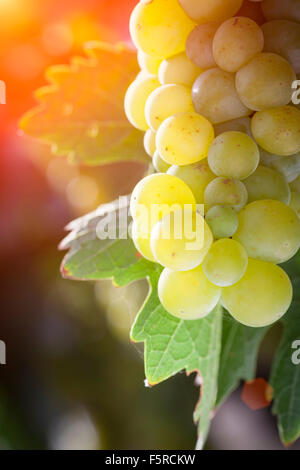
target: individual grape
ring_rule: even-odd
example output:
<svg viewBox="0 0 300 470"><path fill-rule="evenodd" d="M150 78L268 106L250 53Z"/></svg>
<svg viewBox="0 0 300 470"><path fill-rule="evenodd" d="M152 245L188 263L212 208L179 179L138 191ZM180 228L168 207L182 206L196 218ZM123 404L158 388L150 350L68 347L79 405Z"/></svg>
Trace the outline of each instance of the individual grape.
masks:
<svg viewBox="0 0 300 470"><path fill-rule="evenodd" d="M167 171L170 167L170 165L163 160L160 156L158 151L156 150L154 154L152 162L153 162L153 165L156 171L160 173L166 173Z"/></svg>
<svg viewBox="0 0 300 470"><path fill-rule="evenodd" d="M195 163L207 157L208 150L214 138L214 129L210 122L204 117L193 112L176 115L165 120L161 125L158 130L156 138L156 145L162 158L168 163L173 165L186 165Z"/></svg>
<svg viewBox="0 0 300 470"><path fill-rule="evenodd" d="M156 136L154 132L151 130L149 129L145 132L144 137L144 146L145 150L149 156L153 157L154 154L156 149L156 145L155 142Z"/></svg>
<svg viewBox="0 0 300 470"><path fill-rule="evenodd" d="M204 204L204 193L205 189L209 182L213 180L215 176L210 169L206 159L191 165L182 166L172 165L167 172L168 174L176 176L181 179L189 186L193 193L195 197L197 204Z"/></svg>
<svg viewBox="0 0 300 470"><path fill-rule="evenodd" d="M141 49L144 53L162 58L167 58L185 50L185 43L188 35L196 24L188 17L180 6L177 0L141 0L136 6L131 14L130 23L130 31L132 39L137 49Z"/></svg>
<svg viewBox="0 0 300 470"><path fill-rule="evenodd" d="M152 75L158 75L159 67L161 63L162 59L156 57L145 53L141 50L139 50L137 54L138 63L141 69L146 72Z"/></svg>
<svg viewBox="0 0 300 470"><path fill-rule="evenodd" d="M237 321L249 327L263 327L271 324L280 319L287 311L292 301L293 292L291 283L289 278L283 269L271 263L252 259L249 259L248 266L245 275L239 282L232 286L224 288L222 292L222 304Z"/></svg>
<svg viewBox="0 0 300 470"><path fill-rule="evenodd" d="M285 19L293 21L300 22L300 15L299 0L263 0L262 5L263 12L266 19L268 20L281 19ZM276 34L275 30L273 34Z"/></svg>
<svg viewBox="0 0 300 470"><path fill-rule="evenodd" d="M157 262L166 267L175 271L187 271L195 268L200 265L207 254L213 240L212 234L202 215L194 211L183 210L179 210L165 215L154 227L151 233L151 249Z"/></svg>
<svg viewBox="0 0 300 470"><path fill-rule="evenodd" d="M125 97L125 112L128 119L133 126L141 130L146 131L148 127L145 116L145 105L147 100L149 96L160 84L156 76L146 74L146 75L139 76L136 80L132 82L127 91Z"/></svg>
<svg viewBox="0 0 300 470"><path fill-rule="evenodd" d="M202 73L195 82L192 89L192 97L194 106L196 111L208 119L214 124L220 123L245 116L249 115L251 112L241 101L236 91L235 84L235 76L232 74L221 70L217 68L213 68Z"/></svg>
<svg viewBox="0 0 300 470"><path fill-rule="evenodd" d="M246 17L250 18L256 22L257 24L262 25L265 21L261 6L261 0L244 0L242 5L240 9L236 14L235 16L241 17Z"/></svg>
<svg viewBox="0 0 300 470"><path fill-rule="evenodd" d="M243 181L246 187L248 194L248 203L258 200L270 199L274 200L278 200L288 205L290 201L291 194L289 186L283 175L276 171L272 169L260 165L253 174Z"/></svg>
<svg viewBox="0 0 300 470"><path fill-rule="evenodd" d="M238 226L238 215L236 211L232 207L223 205L217 205L212 207L207 211L205 219L209 226L215 239L219 239L224 238L228 238L232 237L237 230Z"/></svg>
<svg viewBox="0 0 300 470"><path fill-rule="evenodd" d="M158 285L158 293L160 301L164 308L172 315L178 318L186 320L194 320L202 318L208 315L216 306L220 299L222 289L214 285L208 280L204 274L201 265L193 270L182 272L175 271L165 268L160 277Z"/></svg>
<svg viewBox="0 0 300 470"><path fill-rule="evenodd" d="M286 59L292 66L296 74L300 73L300 24L295 22L284 20L276 20L265 23L262 27L265 40L264 47L264 51L271 52L278 54Z"/></svg>
<svg viewBox="0 0 300 470"><path fill-rule="evenodd" d="M264 40L263 34L259 26L254 21L249 18L243 17L235 17L229 19L222 24L217 31L214 37L213 44L213 52L214 58L218 66L223 70L227 72L236 72L257 54L263 50Z"/></svg>
<svg viewBox="0 0 300 470"><path fill-rule="evenodd" d="M232 131L242 132L247 134L251 137L252 137L251 128L251 119L248 117L243 117L236 119L217 124L214 126L215 130L215 135L217 136L225 132Z"/></svg>
<svg viewBox="0 0 300 470"><path fill-rule="evenodd" d="M139 224L143 226L144 230L151 229L155 224L159 220L167 213L177 208L184 208L188 209L193 207L195 208L196 201L190 188L180 179L172 175L168 175L163 173L148 175L139 182L134 189L131 197L130 210L132 216L134 220L138 220Z"/></svg>
<svg viewBox="0 0 300 470"><path fill-rule="evenodd" d="M272 154L285 156L295 154L300 151L300 111L294 107L290 106L283 106L285 107L274 108L264 111L257 112L252 118L251 127L253 135L257 143L265 150Z"/></svg>
<svg viewBox="0 0 300 470"><path fill-rule="evenodd" d="M193 106L190 89L182 85L170 84L161 86L155 90L148 98L145 107L145 115L147 123L152 130L156 132L163 121L169 117L180 113L193 112Z"/></svg>
<svg viewBox="0 0 300 470"><path fill-rule="evenodd" d="M191 0L178 0L187 14L198 23L207 23L212 21L216 21L221 22L234 15L240 8L242 4L243 0L211 0L207 1Z"/></svg>
<svg viewBox="0 0 300 470"><path fill-rule="evenodd" d="M280 201L272 200L261 200L249 203L239 214L239 228L232 238L238 241L244 246L248 253L249 257L278 264L289 260L298 250L300 246L300 222L293 210Z"/></svg>
<svg viewBox="0 0 300 470"><path fill-rule="evenodd" d="M291 198L289 206L292 208L297 215L300 220L300 193L296 192L292 192L291 194Z"/></svg>
<svg viewBox="0 0 300 470"><path fill-rule="evenodd" d="M151 233L150 232L149 227L143 225L136 221L134 221L131 228L131 237L133 241L136 248L141 255L149 261L156 262L151 249L150 242L150 237Z"/></svg>
<svg viewBox="0 0 300 470"><path fill-rule="evenodd" d="M254 141L245 133L233 131L229 131L218 136L213 142L208 153L208 164L215 175L233 178L242 180L246 178L254 172L258 165L260 157L259 149Z"/></svg>
<svg viewBox="0 0 300 470"><path fill-rule="evenodd" d="M290 183L290 186L291 190L296 192L300 193L300 175L298 175L298 177Z"/></svg>
<svg viewBox="0 0 300 470"><path fill-rule="evenodd" d="M253 110L258 111L264 110L270 108L284 106L291 102L292 94L292 84L296 78L296 75L288 61L277 54L269 53L259 53L251 61L240 69L236 75L236 88L239 96L244 105Z"/></svg>
<svg viewBox="0 0 300 470"><path fill-rule="evenodd" d="M164 85L169 84L174 84L183 85L191 87L198 76L202 73L202 69L198 67L188 59L185 52L180 53L167 59L163 60L159 68L159 78L160 82Z"/></svg>
<svg viewBox="0 0 300 470"><path fill-rule="evenodd" d="M300 154L299 154L284 157L280 156L275 156L274 154L271 164L272 167L283 175L286 181L289 183L295 180L300 173Z"/></svg>
<svg viewBox="0 0 300 470"><path fill-rule="evenodd" d="M188 57L194 64L202 69L207 69L217 66L213 55L212 45L214 36L220 24L216 22L211 22L198 25L192 30L187 39L186 44L186 53Z"/></svg>
<svg viewBox="0 0 300 470"><path fill-rule="evenodd" d="M211 283L220 287L231 286L236 283L242 278L246 271L248 263L248 256L246 251L240 243L228 238L223 238L213 243L203 263L203 271Z"/></svg>
<svg viewBox="0 0 300 470"><path fill-rule="evenodd" d="M204 198L206 210L208 210L214 206L219 205L226 205L231 207L237 211L241 210L245 206L247 202L248 196L246 188L244 184L238 180L224 177L218 177L211 181L205 189Z"/></svg>

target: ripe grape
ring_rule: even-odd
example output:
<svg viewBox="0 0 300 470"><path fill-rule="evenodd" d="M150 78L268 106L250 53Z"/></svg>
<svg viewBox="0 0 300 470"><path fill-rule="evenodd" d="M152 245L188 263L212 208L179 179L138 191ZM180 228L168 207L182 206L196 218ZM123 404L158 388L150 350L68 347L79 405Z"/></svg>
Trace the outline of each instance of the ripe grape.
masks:
<svg viewBox="0 0 300 470"><path fill-rule="evenodd" d="M234 179L223 177L218 177L211 181L207 186L205 190L204 196L205 206L207 210L216 205L227 205L238 211L242 209L246 205L248 197L247 191L245 185L241 181Z"/></svg>
<svg viewBox="0 0 300 470"><path fill-rule="evenodd" d="M156 261L165 267L177 271L187 271L195 268L201 264L207 253L213 241L213 237L211 232L202 215L194 211L182 210L183 209L169 213L163 216L161 220L156 223L151 233L151 249Z"/></svg>
<svg viewBox="0 0 300 470"><path fill-rule="evenodd" d="M156 171L162 173L166 173L167 171L170 167L170 165L163 160L160 156L158 151L156 150L153 156L152 162L154 167Z"/></svg>
<svg viewBox="0 0 300 470"><path fill-rule="evenodd" d="M196 24L187 16L176 0L141 0L136 6L133 11L130 20L130 31L132 39L136 47L149 55L156 56L160 58L166 58L181 52L185 49L185 44L187 36Z"/></svg>
<svg viewBox="0 0 300 470"><path fill-rule="evenodd" d="M245 133L252 137L251 128L251 119L248 117L243 117L217 124L214 126L215 130L215 135L217 136L225 132L232 131L236 131Z"/></svg>
<svg viewBox="0 0 300 470"><path fill-rule="evenodd" d="M263 34L259 26L254 21L249 18L243 17L235 17L227 20L220 26L215 35L213 42L213 52L214 58L218 66L223 70L229 72L236 72L257 54L263 50L264 40Z"/></svg>
<svg viewBox="0 0 300 470"><path fill-rule="evenodd" d="M291 194L291 198L289 206L291 207L300 219L300 193L296 192L293 191Z"/></svg>
<svg viewBox="0 0 300 470"><path fill-rule="evenodd" d="M210 122L204 117L193 112L171 116L162 123L158 130L156 138L156 145L159 152L163 159L170 164L181 165L186 165L195 163L207 157L208 150L214 138L214 129Z"/></svg>
<svg viewBox="0 0 300 470"><path fill-rule="evenodd" d="M270 153L280 155L292 155L298 153L300 150L300 111L294 107L290 106L283 106L285 107L274 108L264 111L257 112L252 118L251 127L253 135L256 141L262 148Z"/></svg>
<svg viewBox="0 0 300 470"><path fill-rule="evenodd" d="M219 26L219 23L213 22L198 25L192 30L187 39L186 46L186 53L188 57L194 64L202 69L208 69L216 66L215 60L213 56L213 51L212 47L213 41L214 36Z"/></svg>
<svg viewBox="0 0 300 470"><path fill-rule="evenodd" d="M273 169L260 165L253 174L243 181L246 187L248 194L248 203L252 202L256 200L262 200L267 199L278 200L288 205L290 201L291 194L289 186L283 175Z"/></svg>
<svg viewBox="0 0 300 470"><path fill-rule="evenodd" d="M299 0L263 0L262 7L264 15L267 20L280 19L285 19L293 21L300 22L300 15ZM273 33L276 34L276 32Z"/></svg>
<svg viewBox="0 0 300 470"><path fill-rule="evenodd" d="M198 76L202 73L202 69L198 67L193 63L189 60L185 52L176 55L162 61L159 68L159 79L162 85L169 84L174 84L183 85L191 87Z"/></svg>
<svg viewBox="0 0 300 470"><path fill-rule="evenodd" d="M229 131L218 136L213 142L208 153L208 163L212 171L218 176L226 176L232 178L243 180L253 173L257 167L259 162L260 156L259 150L255 142L245 133L233 131Z"/></svg>
<svg viewBox="0 0 300 470"><path fill-rule="evenodd" d="M232 207L223 205L217 205L212 207L207 211L205 219L209 226L212 232L213 236L217 239L224 238L228 238L232 237L237 230L238 226L238 215L236 211Z"/></svg>
<svg viewBox="0 0 300 470"><path fill-rule="evenodd" d="M263 0L244 0L242 6L235 16L239 16L246 17L250 18L260 25L264 23L265 21L261 6L261 1Z"/></svg>
<svg viewBox="0 0 300 470"><path fill-rule="evenodd" d="M160 277L158 285L158 293L160 301L164 308L172 315L181 319L188 320L194 320L202 318L208 315L216 306L220 299L221 293L221 289L210 282L206 277L201 266L192 270L181 272L175 271L165 268Z"/></svg>
<svg viewBox="0 0 300 470"><path fill-rule="evenodd" d="M145 115L147 123L152 130L156 132L163 121L169 117L180 113L193 112L193 106L190 89L183 85L169 84L159 87L151 93L147 100L145 107Z"/></svg>
<svg viewBox="0 0 300 470"><path fill-rule="evenodd" d="M286 261L293 257L300 247L300 223L298 218L294 211L283 203L275 200L261 200L249 203L239 214L239 227L233 238L241 243L247 250L249 257L278 264Z"/></svg>
<svg viewBox="0 0 300 470"><path fill-rule="evenodd" d="M145 132L144 137L144 146L145 150L150 157L153 157L154 154L156 149L156 144L155 142L156 136L154 132L151 130L149 129Z"/></svg>
<svg viewBox="0 0 300 470"><path fill-rule="evenodd" d="M270 108L287 105L291 101L292 95L292 84L296 78L295 72L287 60L277 54L271 53L262 53L256 55L252 60L238 71L236 77L236 87L239 96L244 105L253 110L258 111L264 110Z"/></svg>
<svg viewBox="0 0 300 470"><path fill-rule="evenodd" d="M133 221L131 229L131 236L135 246L138 251L143 257L152 262L156 262L151 249L150 242L150 232L148 227L141 224L137 221Z"/></svg>
<svg viewBox="0 0 300 470"><path fill-rule="evenodd" d="M145 105L147 100L149 96L160 84L156 76L149 75L145 75L139 76L136 80L132 82L127 91L125 97L125 112L128 119L133 126L141 130L146 131L148 127L145 116Z"/></svg>
<svg viewBox="0 0 300 470"><path fill-rule="evenodd" d="M274 169L283 175L286 181L289 183L293 182L298 176L300 172L300 153L294 155L288 156L284 156L274 155L262 150L261 153L261 163L264 165Z"/></svg>
<svg viewBox="0 0 300 470"><path fill-rule="evenodd" d="M159 66L160 66L162 60L161 59L151 55L149 55L145 53L141 50L139 50L137 54L138 63L141 69L146 72L152 75L158 75Z"/></svg>
<svg viewBox="0 0 300 470"><path fill-rule="evenodd" d="M240 8L242 4L243 0L210 0L206 1L192 0L178 0L187 14L198 23L207 23L212 21L216 21L221 22L234 15Z"/></svg>
<svg viewBox="0 0 300 470"><path fill-rule="evenodd" d="M203 263L203 271L211 283L220 287L231 286L236 283L242 278L246 271L248 263L248 256L246 251L240 243L228 238L224 238L213 243Z"/></svg>
<svg viewBox="0 0 300 470"><path fill-rule="evenodd" d="M192 89L192 97L194 106L196 111L207 118L214 124L220 123L245 116L249 115L251 111L242 103L237 93L235 86L235 78L234 74L228 73L217 68L213 68L202 73L195 82Z"/></svg>

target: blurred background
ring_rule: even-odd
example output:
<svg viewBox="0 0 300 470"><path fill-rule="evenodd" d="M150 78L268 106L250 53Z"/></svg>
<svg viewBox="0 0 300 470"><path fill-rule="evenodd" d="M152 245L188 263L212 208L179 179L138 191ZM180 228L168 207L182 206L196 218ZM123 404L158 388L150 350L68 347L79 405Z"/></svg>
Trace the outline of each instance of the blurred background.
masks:
<svg viewBox="0 0 300 470"><path fill-rule="evenodd" d="M72 55L81 55L84 41L99 40L111 42L129 41L128 26L129 14L138 0L0 0L0 78L7 86L6 105L0 105L0 222L1 294L0 337L7 345L7 365L0 365L0 449L193 449L197 438L191 415L199 394L193 377L187 378L182 374L152 389L144 387L143 356L142 346L130 344L128 334L131 323L147 292L147 285L143 282L124 288L115 288L107 281L94 284L61 280L59 270L62 254L57 251L57 245L64 235L64 226L71 220L120 195L128 193L146 170L140 164L128 163L92 168L69 165L64 158L52 156L48 146L27 138L18 129L18 121L24 112L35 105L33 90L45 85L44 72L49 65L67 63ZM275 420L268 410L253 412L242 402L239 389L227 402L215 418L207 447L214 449L282 449L277 433ZM264 341L258 375L268 378L271 353L279 337L276 331Z"/></svg>

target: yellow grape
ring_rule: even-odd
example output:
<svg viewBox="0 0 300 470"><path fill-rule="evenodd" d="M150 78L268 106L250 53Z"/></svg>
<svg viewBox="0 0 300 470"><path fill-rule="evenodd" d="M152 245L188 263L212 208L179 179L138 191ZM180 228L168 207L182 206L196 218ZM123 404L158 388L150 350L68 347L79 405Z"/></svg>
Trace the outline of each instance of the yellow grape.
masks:
<svg viewBox="0 0 300 470"><path fill-rule="evenodd" d="M291 194L291 198L289 206L291 207L300 219L300 193L296 192L292 192Z"/></svg>
<svg viewBox="0 0 300 470"><path fill-rule="evenodd" d="M201 214L194 211L182 210L182 209L165 215L161 220L156 223L151 233L151 249L156 261L165 267L177 271L187 271L195 268L201 264L207 253L213 241L213 237L209 228Z"/></svg>
<svg viewBox="0 0 300 470"><path fill-rule="evenodd" d="M207 118L214 124L216 124L249 115L251 111L243 104L238 95L235 86L235 78L234 74L228 73L217 68L213 68L202 73L195 82L192 89L192 97L194 106L196 111Z"/></svg>
<svg viewBox="0 0 300 470"><path fill-rule="evenodd" d="M186 165L195 163L207 157L208 150L214 138L214 129L210 122L205 117L193 112L175 115L167 119L162 123L158 130L156 138L156 145L159 152L163 159L170 164L179 165Z"/></svg>
<svg viewBox="0 0 300 470"><path fill-rule="evenodd" d="M136 221L134 221L132 225L131 232L131 236L135 246L138 251L142 256L150 261L155 262L156 261L151 250L150 241L150 236L151 234L149 228L141 224Z"/></svg>
<svg viewBox="0 0 300 470"><path fill-rule="evenodd" d="M267 20L280 19L285 19L293 21L300 22L300 15L299 0L264 0L262 3L263 12L265 17ZM273 32L276 34L276 31Z"/></svg>
<svg viewBox="0 0 300 470"><path fill-rule="evenodd" d="M236 119L217 124L214 126L215 130L215 135L217 136L225 132L232 131L242 132L247 134L251 137L252 137L251 128L251 119L248 117L243 117Z"/></svg>
<svg viewBox="0 0 300 470"><path fill-rule="evenodd" d="M170 165L163 160L160 156L158 151L156 150L153 156L152 162L154 167L157 172L162 173L166 173L167 171L170 167Z"/></svg>
<svg viewBox="0 0 300 470"><path fill-rule="evenodd" d="M244 105L253 110L258 111L264 110L270 108L283 106L289 104L292 98L292 84L296 78L296 74L288 61L277 54L271 53L262 53L256 55L252 60L238 71L236 77L236 86L238 94Z"/></svg>
<svg viewBox="0 0 300 470"><path fill-rule="evenodd" d="M155 141L156 137L155 133L150 129L149 129L145 132L144 137L144 147L146 152L149 156L153 157L154 154L156 149L156 145Z"/></svg>
<svg viewBox="0 0 300 470"><path fill-rule="evenodd" d="M286 261L293 257L300 247L300 223L298 218L294 211L282 202L274 200L260 200L248 204L239 214L239 227L233 238L241 243L246 249L249 257L278 264Z"/></svg>
<svg viewBox="0 0 300 470"><path fill-rule="evenodd" d="M204 204L204 193L205 189L209 182L213 180L215 176L210 169L206 159L191 165L182 166L172 165L166 173L176 176L181 179L189 186L193 193L195 197L197 204Z"/></svg>
<svg viewBox="0 0 300 470"><path fill-rule="evenodd" d="M257 112L252 118L251 127L253 135L256 141L263 149L272 154L285 156L295 154L300 151L300 111L294 107L290 106L283 106L285 107L274 108L264 111Z"/></svg>
<svg viewBox="0 0 300 470"><path fill-rule="evenodd" d="M180 6L177 0L141 0L136 6L133 11L130 20L130 33L135 46L146 54L156 56L160 58L166 58L181 52L185 49L185 42L188 35L196 24L188 17Z"/></svg>
<svg viewBox="0 0 300 470"><path fill-rule="evenodd" d="M167 84L159 87L151 94L147 100L145 108L145 115L147 123L152 130L156 132L163 121L169 117L180 113L193 112L193 106L191 96L191 91L187 86L172 84Z"/></svg>
<svg viewBox="0 0 300 470"><path fill-rule="evenodd" d="M204 198L206 210L208 210L216 205L226 205L231 207L237 211L241 210L245 206L247 202L248 196L247 191L245 185L241 181L234 179L223 177L218 177L211 181L205 189Z"/></svg>
<svg viewBox="0 0 300 470"><path fill-rule="evenodd" d="M214 37L213 44L213 52L214 58L218 66L223 70L229 72L236 72L257 54L263 50L264 40L263 34L259 26L254 21L249 18L243 17L235 17L229 19L222 24L217 31Z"/></svg>
<svg viewBox="0 0 300 470"><path fill-rule="evenodd" d="M259 149L254 141L245 133L234 131L229 131L218 136L213 142L208 153L208 163L212 171L218 176L225 176L242 180L246 178L254 172L258 165L260 157Z"/></svg>
<svg viewBox="0 0 300 470"><path fill-rule="evenodd" d="M237 230L238 226L238 215L236 211L232 207L224 205L217 205L212 207L208 210L206 214L205 219L209 226L215 239L219 239L224 238L228 238L232 237Z"/></svg>
<svg viewBox="0 0 300 470"><path fill-rule="evenodd" d="M201 0L179 0L179 2L188 15L198 23L207 23L212 21L216 21L221 22L234 15L240 8L244 0L209 0L205 1Z"/></svg>
<svg viewBox="0 0 300 470"><path fill-rule="evenodd" d="M138 62L139 65L142 70L152 75L158 75L159 68L162 61L162 59L149 55L145 53L141 50L139 50L137 54Z"/></svg>
<svg viewBox="0 0 300 470"><path fill-rule="evenodd" d="M169 84L177 84L186 86L191 87L194 82L203 70L190 61L187 56L185 52L180 53L167 59L163 60L159 68L159 79L162 85Z"/></svg>
<svg viewBox="0 0 300 470"><path fill-rule="evenodd" d="M222 287L231 286L236 283L242 278L246 271L248 263L248 256L246 251L241 244L229 238L223 238L213 243L203 263L203 270L207 278L215 285Z"/></svg>
<svg viewBox="0 0 300 470"><path fill-rule="evenodd" d="M239 282L232 286L224 288L222 292L222 304L237 321L249 327L263 327L271 324L280 319L287 311L291 304L293 292L291 283L289 278L283 269L271 263L257 260L249 259L248 267L244 276Z"/></svg>
<svg viewBox="0 0 300 470"><path fill-rule="evenodd" d="M269 199L278 200L288 205L290 201L291 195L290 189L288 184L283 175L273 169L260 165L253 174L243 181L246 187L248 194L248 203L258 200Z"/></svg>
<svg viewBox="0 0 300 470"><path fill-rule="evenodd" d="M188 57L194 64L202 69L207 69L217 66L213 55L212 45L214 36L219 26L219 23L213 22L198 25L192 30L187 39L186 46L186 53Z"/></svg>
<svg viewBox="0 0 300 470"><path fill-rule="evenodd" d="M146 131L148 127L145 116L145 105L147 100L149 96L160 84L156 76L149 75L145 75L139 76L136 80L132 82L127 91L125 97L125 112L128 119L133 126L141 130Z"/></svg>
<svg viewBox="0 0 300 470"><path fill-rule="evenodd" d="M208 315L216 306L220 299L222 289L214 285L208 280L204 274L201 265L193 270L181 272L175 271L165 268L160 277L158 285L158 293L160 301L163 306L171 315L184 320L194 320L202 318Z"/></svg>

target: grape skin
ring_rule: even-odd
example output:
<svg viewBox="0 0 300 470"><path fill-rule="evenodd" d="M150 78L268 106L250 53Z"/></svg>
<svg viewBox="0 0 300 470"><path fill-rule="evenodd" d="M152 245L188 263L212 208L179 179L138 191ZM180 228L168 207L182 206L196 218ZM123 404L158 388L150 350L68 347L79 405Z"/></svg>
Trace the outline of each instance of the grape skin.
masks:
<svg viewBox="0 0 300 470"><path fill-rule="evenodd" d="M149 96L160 84L156 76L148 75L142 75L132 82L127 91L125 97L125 101L124 103L126 116L132 125L140 130L146 131L148 127L145 116L145 105L147 100Z"/></svg>
<svg viewBox="0 0 300 470"><path fill-rule="evenodd" d="M300 22L300 15L299 0L263 0L262 7L264 15L267 20L280 19L285 19Z"/></svg>
<svg viewBox="0 0 300 470"><path fill-rule="evenodd" d="M153 157L154 154L156 149L156 145L155 141L156 137L155 133L150 129L149 129L145 132L144 137L144 147L147 154L151 157Z"/></svg>
<svg viewBox="0 0 300 470"><path fill-rule="evenodd" d="M163 160L160 156L158 151L156 150L153 156L152 162L154 167L157 172L162 173L166 173L170 167L170 165Z"/></svg>
<svg viewBox="0 0 300 470"><path fill-rule="evenodd" d="M213 54L213 39L216 32L220 23L214 22L199 25L191 32L187 39L186 46L186 53L189 59L197 66L205 70L217 66Z"/></svg>
<svg viewBox="0 0 300 470"><path fill-rule="evenodd" d="M242 209L246 205L248 197L247 191L245 185L241 181L234 179L223 177L218 177L211 181L207 186L205 190L204 197L206 211L212 207L216 205L220 205L224 204L229 206L238 211Z"/></svg>
<svg viewBox="0 0 300 470"><path fill-rule="evenodd" d="M234 15L240 8L244 0L211 0L207 1L191 0L178 0L182 7L190 17L199 23L207 23L212 21L216 21L221 22Z"/></svg>
<svg viewBox="0 0 300 470"><path fill-rule="evenodd" d="M161 84L175 84L184 85L190 87L192 86L197 77L201 74L203 70L190 61L187 56L184 52L182 52L163 61L160 65L158 74Z"/></svg>
<svg viewBox="0 0 300 470"><path fill-rule="evenodd" d="M296 213L300 220L300 193L293 191L291 194L291 198L289 206L290 206L292 210Z"/></svg>
<svg viewBox="0 0 300 470"><path fill-rule="evenodd" d="M262 200L267 199L278 200L289 206L291 196L291 192L288 184L283 175L274 170L261 165L260 165L254 173L242 182L245 184L248 194L248 203L252 202L256 200Z"/></svg>
<svg viewBox="0 0 300 470"><path fill-rule="evenodd" d="M152 252L150 244L150 234L149 230L142 225L135 221L133 221L131 229L131 236L135 246L138 251L143 257L152 262L157 262Z"/></svg>
<svg viewBox="0 0 300 470"><path fill-rule="evenodd" d="M205 219L209 226L213 234L214 238L219 239L224 238L228 238L232 237L237 230L238 226L238 215L236 211L232 207L223 205L217 205L212 207L208 210L206 214Z"/></svg>

